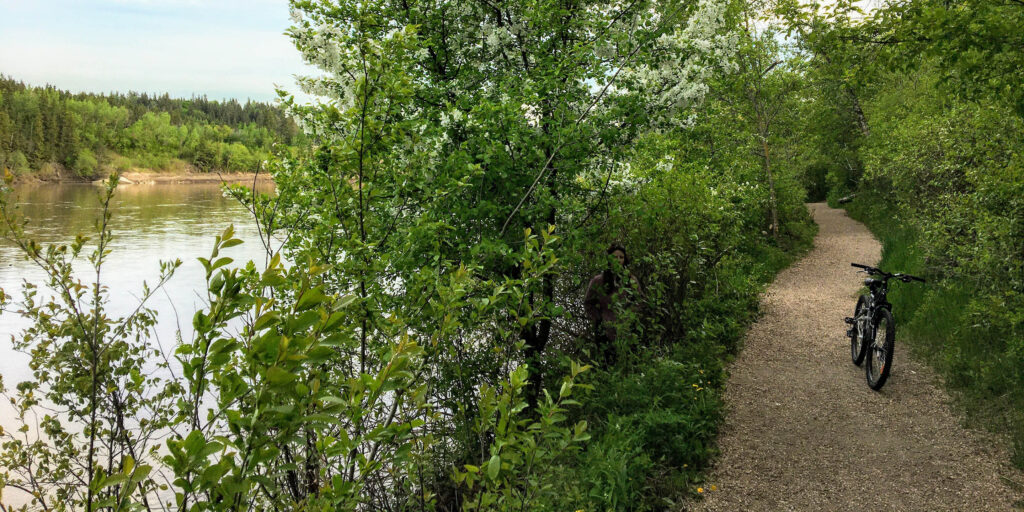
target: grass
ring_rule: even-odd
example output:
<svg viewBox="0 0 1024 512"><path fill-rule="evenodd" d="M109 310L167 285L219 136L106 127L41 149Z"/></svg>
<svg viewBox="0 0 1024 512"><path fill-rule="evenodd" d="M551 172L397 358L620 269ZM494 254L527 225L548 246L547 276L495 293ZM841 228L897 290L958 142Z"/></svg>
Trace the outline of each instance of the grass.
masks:
<svg viewBox="0 0 1024 512"><path fill-rule="evenodd" d="M890 289L889 295L899 327L899 342L907 342L913 353L926 361L940 373L949 392L970 426L983 428L1008 438L1011 446L1010 460L1017 468L1024 469L1024 371L1021 367L1023 354L1013 347L1024 347L1024 341L1014 337L1012 321L1002 321L1008 317L991 293L929 271L915 231L900 221L881 198L863 194L847 206L851 217L865 223L883 245L880 267L887 271L921 275L929 280L926 285L898 283Z"/></svg>

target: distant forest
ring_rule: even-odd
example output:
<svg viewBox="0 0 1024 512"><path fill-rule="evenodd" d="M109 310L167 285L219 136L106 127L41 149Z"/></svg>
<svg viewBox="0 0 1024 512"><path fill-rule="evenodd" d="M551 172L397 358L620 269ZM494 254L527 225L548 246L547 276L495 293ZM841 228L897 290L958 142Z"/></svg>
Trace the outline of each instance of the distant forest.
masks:
<svg viewBox="0 0 1024 512"><path fill-rule="evenodd" d="M111 172L141 169L182 172L192 166L201 173L217 170L252 172L274 151L275 142L288 147L301 145L299 130L280 108L262 102L214 101L203 96L181 99L130 92L126 94L71 93L51 86L35 87L0 74L0 169L6 168L16 175L57 176L62 167L83 178L91 178Z"/></svg>

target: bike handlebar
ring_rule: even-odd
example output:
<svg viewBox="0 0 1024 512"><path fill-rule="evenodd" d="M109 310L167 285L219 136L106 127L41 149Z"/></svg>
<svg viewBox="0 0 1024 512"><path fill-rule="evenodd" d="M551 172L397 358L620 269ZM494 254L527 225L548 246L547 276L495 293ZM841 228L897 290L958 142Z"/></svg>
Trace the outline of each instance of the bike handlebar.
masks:
<svg viewBox="0 0 1024 512"><path fill-rule="evenodd" d="M860 268L871 274L875 274L883 276L885 279L894 278L898 279L904 282L917 281L923 283L927 282L922 278L906 274L896 273L894 274L883 271L878 268L856 263L851 263L851 267Z"/></svg>

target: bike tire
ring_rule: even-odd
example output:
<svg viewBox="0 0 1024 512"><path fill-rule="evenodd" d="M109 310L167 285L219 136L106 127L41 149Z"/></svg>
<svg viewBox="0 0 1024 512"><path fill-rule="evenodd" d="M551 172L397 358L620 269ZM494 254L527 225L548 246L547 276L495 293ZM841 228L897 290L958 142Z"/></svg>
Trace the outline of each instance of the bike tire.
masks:
<svg viewBox="0 0 1024 512"><path fill-rule="evenodd" d="M869 387L878 392L886 382L891 371L894 348L895 330L895 324L891 313L885 309L881 309L876 312L874 319L874 339L868 350L865 367L866 377Z"/></svg>
<svg viewBox="0 0 1024 512"><path fill-rule="evenodd" d="M865 324L866 320L861 320L862 316L867 314L868 302L868 297L862 294L858 299L854 313L854 323L852 327L853 333L850 337L851 351L851 358L854 365L859 366L861 365L867 352L866 348L870 345L869 330Z"/></svg>

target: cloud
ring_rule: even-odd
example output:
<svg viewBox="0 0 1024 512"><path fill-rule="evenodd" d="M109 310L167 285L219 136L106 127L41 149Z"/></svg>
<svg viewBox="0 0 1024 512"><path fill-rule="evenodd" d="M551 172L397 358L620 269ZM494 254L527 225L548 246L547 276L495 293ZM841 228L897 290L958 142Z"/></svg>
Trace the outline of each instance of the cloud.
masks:
<svg viewBox="0 0 1024 512"><path fill-rule="evenodd" d="M275 97L274 84L297 91L292 75L310 72L283 32L288 24L286 7L280 2L226 0L214 3L191 0L112 0L79 3L64 10L45 12L64 2L39 2L52 4L26 8L24 3L12 9L0 0L0 19L17 21L0 32L0 72L35 85L46 83L76 91L103 92L132 90L155 93L168 92L176 96L206 94L212 98L232 97L268 100Z"/></svg>

